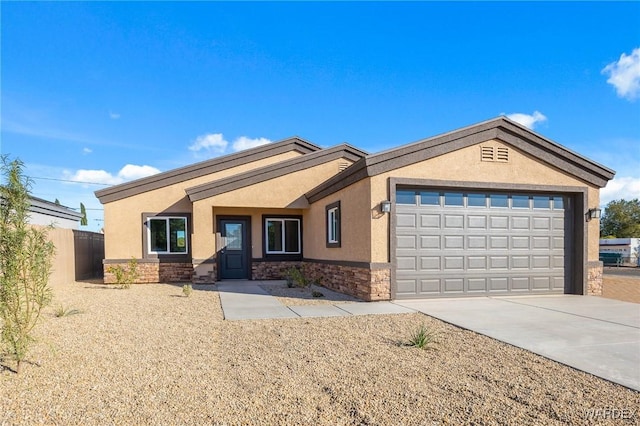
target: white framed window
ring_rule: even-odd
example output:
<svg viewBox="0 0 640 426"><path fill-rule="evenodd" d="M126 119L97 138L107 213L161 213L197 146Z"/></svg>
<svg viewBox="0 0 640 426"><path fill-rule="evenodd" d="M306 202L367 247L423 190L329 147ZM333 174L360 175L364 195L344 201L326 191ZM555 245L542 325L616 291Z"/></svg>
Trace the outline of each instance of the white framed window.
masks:
<svg viewBox="0 0 640 426"><path fill-rule="evenodd" d="M326 206L326 244L327 248L331 248L340 247L341 239L341 226L340 201L338 201L333 203Z"/></svg>
<svg viewBox="0 0 640 426"><path fill-rule="evenodd" d="M338 224L338 217L337 219L338 208L334 207L327 211L327 216L328 222L327 224L328 234L327 238L329 243L335 243L339 242L337 230Z"/></svg>
<svg viewBox="0 0 640 426"><path fill-rule="evenodd" d="M147 218L147 229L148 253L153 254L188 254L187 217L159 216L155 216Z"/></svg>
<svg viewBox="0 0 640 426"><path fill-rule="evenodd" d="M265 249L266 254L301 254L301 238L300 219L296 218L265 218Z"/></svg>

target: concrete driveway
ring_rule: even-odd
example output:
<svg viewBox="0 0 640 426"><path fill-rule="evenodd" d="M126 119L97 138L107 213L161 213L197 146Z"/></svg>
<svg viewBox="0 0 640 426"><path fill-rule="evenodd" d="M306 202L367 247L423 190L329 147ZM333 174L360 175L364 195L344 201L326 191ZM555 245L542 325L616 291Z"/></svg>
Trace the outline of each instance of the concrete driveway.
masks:
<svg viewBox="0 0 640 426"><path fill-rule="evenodd" d="M548 358L611 381L640 391L640 304L630 303L591 296L556 295L548 296L488 297L473 298L394 301L398 305L413 309L456 325L528 350Z"/></svg>

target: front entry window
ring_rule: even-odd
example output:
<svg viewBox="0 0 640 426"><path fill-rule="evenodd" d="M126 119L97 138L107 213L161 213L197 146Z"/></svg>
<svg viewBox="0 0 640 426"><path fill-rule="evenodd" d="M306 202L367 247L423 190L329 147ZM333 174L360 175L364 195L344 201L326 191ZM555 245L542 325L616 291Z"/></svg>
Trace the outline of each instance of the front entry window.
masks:
<svg viewBox="0 0 640 426"><path fill-rule="evenodd" d="M265 224L266 254L301 254L300 227L300 219L278 218L265 218Z"/></svg>
<svg viewBox="0 0 640 426"><path fill-rule="evenodd" d="M162 254L177 254L187 253L187 221L186 217L154 217L148 219L148 227L147 227L149 247L148 248L149 253Z"/></svg>

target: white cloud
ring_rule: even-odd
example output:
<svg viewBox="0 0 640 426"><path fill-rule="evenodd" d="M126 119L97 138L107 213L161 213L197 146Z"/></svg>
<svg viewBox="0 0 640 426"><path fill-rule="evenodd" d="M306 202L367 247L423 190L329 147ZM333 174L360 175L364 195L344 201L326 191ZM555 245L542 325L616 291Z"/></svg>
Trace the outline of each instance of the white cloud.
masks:
<svg viewBox="0 0 640 426"><path fill-rule="evenodd" d="M619 61L610 63L602 70L602 74L606 74L610 77L606 81L615 87L618 96L630 100L635 100L640 94L640 48L635 48L629 56L622 52Z"/></svg>
<svg viewBox="0 0 640 426"><path fill-rule="evenodd" d="M198 136L193 144L189 146L189 150L196 152L204 149L216 153L221 153L225 151L228 144L228 141L225 140L222 133L216 133L214 134L209 134Z"/></svg>
<svg viewBox="0 0 640 426"><path fill-rule="evenodd" d="M269 139L265 138L257 138L253 139L245 136L242 136L236 139L235 139L232 145L232 149L235 151L239 151L252 148L263 145L273 142Z"/></svg>
<svg viewBox="0 0 640 426"><path fill-rule="evenodd" d="M83 147L83 154L86 154L84 155L92 153L92 150L89 148L85 147L84 149Z"/></svg>
<svg viewBox="0 0 640 426"><path fill-rule="evenodd" d="M506 117L532 130L536 124L541 123L547 120L547 117L538 111L534 111L532 115L521 113L514 113L506 115Z"/></svg>
<svg viewBox="0 0 640 426"><path fill-rule="evenodd" d="M119 113L115 113L110 111L109 113L109 117L114 120L115 120L119 119L121 115Z"/></svg>
<svg viewBox="0 0 640 426"><path fill-rule="evenodd" d="M627 200L636 199L640 199L640 178L636 177L630 177L617 177L608 182L605 188L601 189L600 194L600 204L604 206L613 200L623 199Z"/></svg>
<svg viewBox="0 0 640 426"><path fill-rule="evenodd" d="M150 166L144 165L140 166L136 165L127 164L115 175L103 170L80 169L73 173L65 171L65 178L68 180L85 183L92 183L114 185L133 180L138 179L160 173L160 170Z"/></svg>

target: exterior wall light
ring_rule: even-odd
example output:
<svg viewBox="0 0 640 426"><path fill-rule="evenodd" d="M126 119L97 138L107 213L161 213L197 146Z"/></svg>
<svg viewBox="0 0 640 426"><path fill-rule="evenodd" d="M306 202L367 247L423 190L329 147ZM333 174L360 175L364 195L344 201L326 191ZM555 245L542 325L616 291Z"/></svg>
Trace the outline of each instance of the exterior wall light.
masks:
<svg viewBox="0 0 640 426"><path fill-rule="evenodd" d="M391 211L391 202L387 200L383 201L381 201L380 206L380 211L383 213L390 213Z"/></svg>
<svg viewBox="0 0 640 426"><path fill-rule="evenodd" d="M601 215L601 209L597 208L592 208L594 209L589 209L586 214L586 220L587 222L593 219L600 219Z"/></svg>

